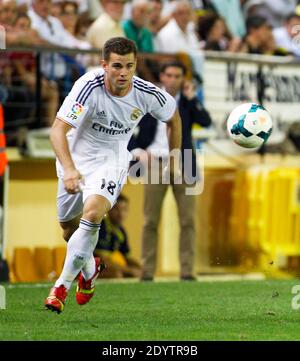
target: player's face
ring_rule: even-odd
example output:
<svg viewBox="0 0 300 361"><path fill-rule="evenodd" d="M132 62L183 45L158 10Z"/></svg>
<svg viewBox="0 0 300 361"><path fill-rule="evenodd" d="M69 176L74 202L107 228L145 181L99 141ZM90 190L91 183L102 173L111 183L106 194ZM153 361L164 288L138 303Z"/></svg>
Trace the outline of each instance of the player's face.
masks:
<svg viewBox="0 0 300 361"><path fill-rule="evenodd" d="M106 73L107 87L108 85L110 92L120 95L126 94L126 92L131 88L132 78L136 69L136 59L133 53L128 54L124 55L120 55L115 53L111 53L108 61L103 60L102 65Z"/></svg>
<svg viewBox="0 0 300 361"><path fill-rule="evenodd" d="M162 84L165 88L167 92L173 95L177 95L176 94L181 88L183 83L184 77L184 76L183 72L181 68L171 66L166 68L164 72L160 74L160 80Z"/></svg>

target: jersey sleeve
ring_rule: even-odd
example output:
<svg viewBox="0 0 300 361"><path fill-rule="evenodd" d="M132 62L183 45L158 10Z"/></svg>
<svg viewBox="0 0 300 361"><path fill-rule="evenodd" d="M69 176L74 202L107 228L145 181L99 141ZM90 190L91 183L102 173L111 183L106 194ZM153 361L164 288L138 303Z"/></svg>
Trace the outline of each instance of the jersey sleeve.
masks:
<svg viewBox="0 0 300 361"><path fill-rule="evenodd" d="M158 90L153 94L152 103L149 112L153 117L159 120L164 122L168 122L174 114L177 106L176 100L169 94L161 89L157 88Z"/></svg>
<svg viewBox="0 0 300 361"><path fill-rule="evenodd" d="M89 95L89 91L90 87L89 82L85 80L79 79L74 83L73 87L70 92L65 99L59 110L57 114L57 118L67 123L73 127L76 128L84 121L89 113L91 106L91 98Z"/></svg>

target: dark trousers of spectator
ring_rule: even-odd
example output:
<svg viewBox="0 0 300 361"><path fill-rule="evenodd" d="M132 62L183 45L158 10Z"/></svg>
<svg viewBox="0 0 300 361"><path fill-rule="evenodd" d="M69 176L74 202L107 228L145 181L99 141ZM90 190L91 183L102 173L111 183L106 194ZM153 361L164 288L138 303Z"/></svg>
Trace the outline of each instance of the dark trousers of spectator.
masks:
<svg viewBox="0 0 300 361"><path fill-rule="evenodd" d="M142 273L141 278L150 278L154 277L157 261L158 232L158 228L161 212L162 204L168 188L171 185L177 205L178 214L180 225L179 256L180 266L180 277L184 277L193 275L195 247L195 224L194 220L195 214L195 195L185 195L187 184L149 184L144 184L144 223L142 239ZM165 258L169 255L163 255Z"/></svg>

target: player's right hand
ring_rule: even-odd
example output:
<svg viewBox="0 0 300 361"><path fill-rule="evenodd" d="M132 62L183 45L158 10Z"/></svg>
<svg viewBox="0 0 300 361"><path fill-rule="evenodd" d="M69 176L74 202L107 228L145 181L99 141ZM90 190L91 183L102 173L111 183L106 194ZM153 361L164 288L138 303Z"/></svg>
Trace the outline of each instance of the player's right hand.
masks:
<svg viewBox="0 0 300 361"><path fill-rule="evenodd" d="M64 173L64 177L63 179L65 188L68 193L73 194L77 193L81 191L80 187L80 183L84 182L83 181L83 177L82 176L77 169L73 168L75 169L65 170Z"/></svg>

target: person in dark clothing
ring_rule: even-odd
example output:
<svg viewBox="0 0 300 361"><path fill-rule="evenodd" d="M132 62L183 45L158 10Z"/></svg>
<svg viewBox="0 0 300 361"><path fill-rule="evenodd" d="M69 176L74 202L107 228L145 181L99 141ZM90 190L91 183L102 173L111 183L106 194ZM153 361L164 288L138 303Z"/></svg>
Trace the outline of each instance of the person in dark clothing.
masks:
<svg viewBox="0 0 300 361"><path fill-rule="evenodd" d="M101 257L107 266L106 270L101 274L101 278L139 277L140 273L140 264L130 256L130 248L127 233L123 225L123 223L127 215L128 209L128 201L127 197L120 195L115 205L103 220L100 228L97 245L93 255Z"/></svg>
<svg viewBox="0 0 300 361"><path fill-rule="evenodd" d="M211 123L211 118L208 112L199 101L196 96L195 88L192 82L185 80L186 69L180 62L171 62L163 65L160 74L160 80L163 88L177 100L179 111L182 121L182 166L184 182L180 184L171 184L177 205L181 231L180 236L180 276L182 280L194 280L193 268L194 262L194 250L195 228L194 222L195 208L195 195L186 195L186 188L201 180L196 163L196 156L192 140L192 125L196 123L207 128ZM161 181L161 176L164 159L169 156L169 152L166 127L164 123L155 121L150 114L146 114L139 124L139 130L129 143L128 149L138 156L138 149L145 149L148 157L147 163L150 167L158 161L159 167L152 167L151 171L153 174L153 168L159 169L159 184L145 184L144 195L144 215L145 219L142 240L142 269L141 280L153 280L156 266L157 248L157 233L162 203L169 185ZM141 152L144 158L145 151Z"/></svg>
<svg viewBox="0 0 300 361"><path fill-rule="evenodd" d="M284 49L276 46L275 40L273 35L271 26L268 23L267 19L263 17L259 16L252 16L247 19L246 24L247 32L244 38L239 51L251 54L274 55L283 56L288 55L288 52Z"/></svg>

